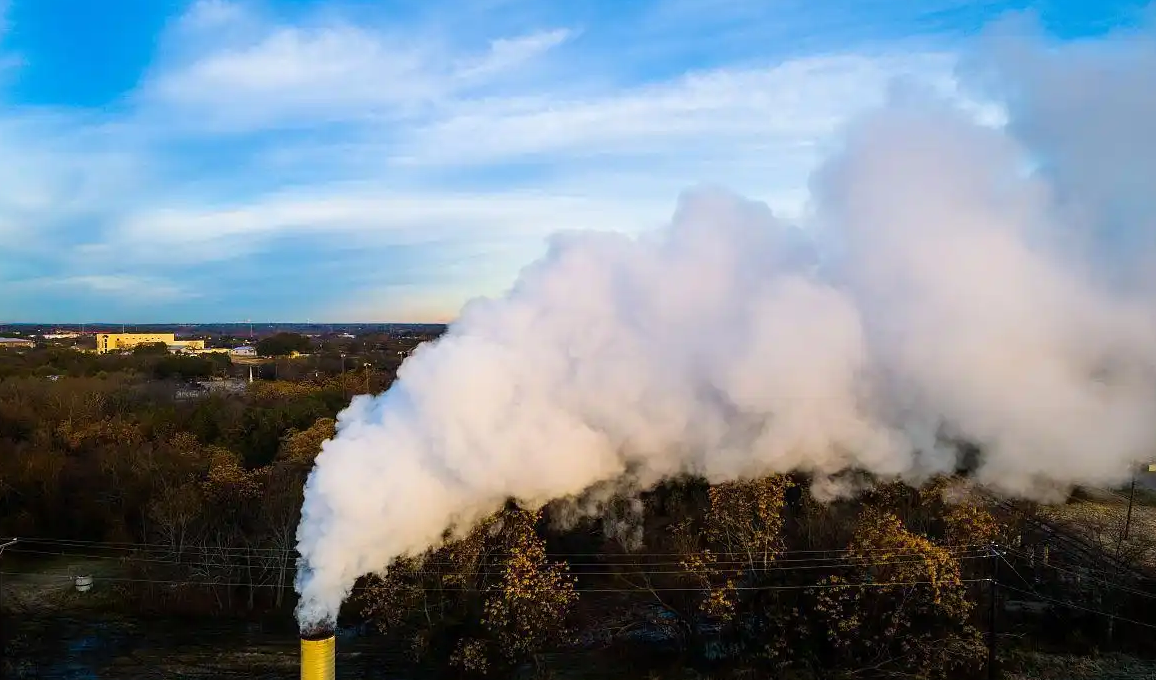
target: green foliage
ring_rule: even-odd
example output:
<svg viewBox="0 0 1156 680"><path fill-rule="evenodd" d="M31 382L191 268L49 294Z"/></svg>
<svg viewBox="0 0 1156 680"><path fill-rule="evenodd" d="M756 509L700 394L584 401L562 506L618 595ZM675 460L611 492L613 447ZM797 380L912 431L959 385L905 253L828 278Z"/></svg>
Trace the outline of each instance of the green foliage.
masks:
<svg viewBox="0 0 1156 680"><path fill-rule="evenodd" d="M310 427L303 430L290 429L281 441L281 445L277 459L285 464L305 468L312 466L314 460L322 448L323 443L336 435L336 420L332 418L318 418Z"/></svg>
<svg viewBox="0 0 1156 680"><path fill-rule="evenodd" d="M143 343L135 346L132 351L133 356L155 356L168 354L168 345L162 342L154 343Z"/></svg>
<svg viewBox="0 0 1156 680"><path fill-rule="evenodd" d="M115 370L126 370L131 362L128 357L109 355L97 355L59 347L47 347L22 353L0 352L0 379L37 374L44 375L89 376L94 375L103 368L111 368Z"/></svg>
<svg viewBox="0 0 1156 680"><path fill-rule="evenodd" d="M282 332L260 340L256 346L258 354L269 357L277 357L288 356L294 353L307 353L311 347L310 339L297 333Z"/></svg>
<svg viewBox="0 0 1156 680"><path fill-rule="evenodd" d="M167 353L163 356L158 357L152 367L153 376L161 380L171 379L201 379L208 378L217 373L217 367L212 360L206 357L198 356L171 355Z"/></svg>

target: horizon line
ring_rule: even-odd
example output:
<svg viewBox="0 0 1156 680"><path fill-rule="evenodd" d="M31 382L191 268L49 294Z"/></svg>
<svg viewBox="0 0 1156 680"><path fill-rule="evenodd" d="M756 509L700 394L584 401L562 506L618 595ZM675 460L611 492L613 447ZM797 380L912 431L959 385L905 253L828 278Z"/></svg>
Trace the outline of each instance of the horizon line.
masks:
<svg viewBox="0 0 1156 680"><path fill-rule="evenodd" d="M220 325L256 326L269 325L302 325L325 326L352 325L449 325L454 321L340 321L327 322L311 321L258 321L212 321L190 322L122 322L118 321L70 322L28 321L0 321L0 326L66 326L70 327L97 326L187 326Z"/></svg>

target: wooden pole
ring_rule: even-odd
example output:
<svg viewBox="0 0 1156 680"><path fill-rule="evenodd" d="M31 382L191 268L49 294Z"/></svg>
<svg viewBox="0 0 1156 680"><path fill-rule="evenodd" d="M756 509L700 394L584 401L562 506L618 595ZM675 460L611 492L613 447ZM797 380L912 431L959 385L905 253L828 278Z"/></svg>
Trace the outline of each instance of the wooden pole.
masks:
<svg viewBox="0 0 1156 680"><path fill-rule="evenodd" d="M5 630L3 624L3 611L2 607L3 601L3 576L0 572L0 675L2 675L6 656L6 639ZM0 555L2 555L4 549L17 543L19 539L13 538L3 543L0 543Z"/></svg>
<svg viewBox="0 0 1156 680"><path fill-rule="evenodd" d="M989 616L988 647L987 670L988 680L995 680L996 676L997 625L997 599L999 555L993 543L990 547L992 561L989 594L990 603Z"/></svg>
<svg viewBox="0 0 1156 680"><path fill-rule="evenodd" d="M1133 509L1136 484L1136 472L1133 470L1131 481L1129 498L1125 524L1117 546L1115 558L1119 560L1123 542L1128 538Z"/></svg>

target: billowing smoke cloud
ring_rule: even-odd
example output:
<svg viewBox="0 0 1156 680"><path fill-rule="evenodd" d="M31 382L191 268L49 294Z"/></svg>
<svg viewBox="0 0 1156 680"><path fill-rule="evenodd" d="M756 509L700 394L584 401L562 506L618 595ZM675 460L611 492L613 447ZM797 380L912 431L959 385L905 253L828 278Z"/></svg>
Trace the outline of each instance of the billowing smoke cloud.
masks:
<svg viewBox="0 0 1156 680"><path fill-rule="evenodd" d="M1118 111L1127 96L1076 102L1083 113L1072 116L1045 76L1072 65L1019 54L1012 69L999 61L1015 51L1004 49L976 68L989 92L1006 92L1011 121L1006 131L981 127L947 106L909 92L851 127L844 148L813 177L814 224L787 225L763 205L706 187L683 195L669 228L637 238L611 233L574 233L555 236L546 256L526 269L506 297L471 303L442 340L421 348L403 365L393 389L377 397L358 397L339 417L338 436L324 446L306 488L299 538L302 626L331 620L356 577L384 568L397 555L425 550L451 525L467 526L512 495L532 504L606 487L627 474L636 489L683 471L721 480L773 472L808 471L831 487L829 476L850 469L914 479L955 469L959 453L944 442L959 436L983 447L978 480L1003 493L1042 497L1072 483L1110 484L1126 478L1131 463L1150 454L1156 437L1156 318L1141 267L1150 254L1132 244L1126 272L1108 256L1130 225L1151 226L1156 210L1142 199L1129 203L1111 180L1117 166L1099 161L1092 176L1078 166L1099 152L1076 141L1098 109L1117 116L1104 134L1150 134L1150 117L1129 118ZM1156 195L1155 172L1125 179L1149 198ZM1037 93L1017 85L1020 74L1042 83Z"/></svg>

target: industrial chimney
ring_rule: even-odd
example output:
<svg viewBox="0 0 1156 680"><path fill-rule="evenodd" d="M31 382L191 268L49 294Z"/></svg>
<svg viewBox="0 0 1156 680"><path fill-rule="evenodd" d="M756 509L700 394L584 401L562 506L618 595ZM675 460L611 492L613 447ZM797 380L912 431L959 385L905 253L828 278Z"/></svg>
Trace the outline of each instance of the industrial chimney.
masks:
<svg viewBox="0 0 1156 680"><path fill-rule="evenodd" d="M335 631L331 629L321 629L301 634L300 641L301 645L300 676L301 680L335 680Z"/></svg>

